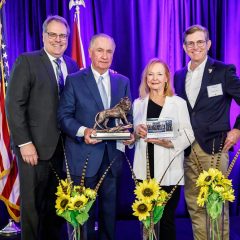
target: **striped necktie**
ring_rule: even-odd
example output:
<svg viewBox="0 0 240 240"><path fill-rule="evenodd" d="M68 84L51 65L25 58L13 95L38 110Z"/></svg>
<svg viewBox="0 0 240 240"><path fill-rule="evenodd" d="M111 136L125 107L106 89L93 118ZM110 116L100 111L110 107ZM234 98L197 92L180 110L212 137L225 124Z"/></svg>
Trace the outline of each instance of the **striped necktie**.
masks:
<svg viewBox="0 0 240 240"><path fill-rule="evenodd" d="M61 59L59 58L55 59L54 61L56 65L57 80L59 92L59 94L60 96L64 88L64 79L63 74L61 68Z"/></svg>
<svg viewBox="0 0 240 240"><path fill-rule="evenodd" d="M105 87L104 88L103 79L104 79L101 75L98 79L98 84L97 82L98 87L101 97L103 103L104 109L107 109L108 107L108 99Z"/></svg>

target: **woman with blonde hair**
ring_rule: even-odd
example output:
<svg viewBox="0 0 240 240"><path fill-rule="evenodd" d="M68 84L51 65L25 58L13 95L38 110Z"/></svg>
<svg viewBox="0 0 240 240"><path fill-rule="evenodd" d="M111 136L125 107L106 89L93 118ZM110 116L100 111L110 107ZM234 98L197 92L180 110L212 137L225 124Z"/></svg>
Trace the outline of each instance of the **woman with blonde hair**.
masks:
<svg viewBox="0 0 240 240"><path fill-rule="evenodd" d="M136 175L137 179L144 180L147 176L147 151L149 158L150 176L160 182L161 187L169 193L183 175L183 169L184 151L194 139L194 137L185 100L179 97L174 95L171 85L170 76L170 72L167 64L158 58L150 59L143 72L141 83L139 89L139 98L134 101L133 106L133 118L135 137L134 171ZM180 186L179 185L165 207L163 216L160 222L160 239L175 240L176 236L174 218L175 211L180 197ZM172 123L170 129L173 134L171 138L147 138L148 132L146 122L149 119L157 119ZM183 177L179 184L183 186ZM163 174L168 167L168 169L165 175ZM171 164L168 164L173 160Z"/></svg>

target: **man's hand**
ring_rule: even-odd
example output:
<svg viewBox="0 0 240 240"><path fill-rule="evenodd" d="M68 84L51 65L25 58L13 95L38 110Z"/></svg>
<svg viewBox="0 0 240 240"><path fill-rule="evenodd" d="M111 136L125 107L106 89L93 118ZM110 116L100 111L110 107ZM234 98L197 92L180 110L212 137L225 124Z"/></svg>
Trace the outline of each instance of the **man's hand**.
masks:
<svg viewBox="0 0 240 240"><path fill-rule="evenodd" d="M240 130L238 129L233 129L227 133L227 137L224 144L223 151L224 152L228 152L228 151L231 147L237 143L240 138Z"/></svg>
<svg viewBox="0 0 240 240"><path fill-rule="evenodd" d="M132 135L131 133L130 138L129 140L124 140L123 143L125 145L130 145L134 143L135 141L135 137L133 133Z"/></svg>
<svg viewBox="0 0 240 240"><path fill-rule="evenodd" d="M33 143L30 143L20 147L20 151L23 161L33 166L36 165L37 165L38 161L38 156L35 146L34 147Z"/></svg>
<svg viewBox="0 0 240 240"><path fill-rule="evenodd" d="M96 132L97 131L89 128L86 128L84 132L84 140L86 144L95 144L101 142L101 140L96 140L98 139L91 138L91 134L95 134Z"/></svg>

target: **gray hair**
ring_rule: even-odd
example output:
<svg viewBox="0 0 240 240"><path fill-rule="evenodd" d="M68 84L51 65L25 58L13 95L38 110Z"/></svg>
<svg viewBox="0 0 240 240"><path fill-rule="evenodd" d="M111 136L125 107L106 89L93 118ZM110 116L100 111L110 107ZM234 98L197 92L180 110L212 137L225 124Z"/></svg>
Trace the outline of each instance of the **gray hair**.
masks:
<svg viewBox="0 0 240 240"><path fill-rule="evenodd" d="M109 39L109 41L110 39L112 43L114 48L113 50L115 50L116 46L114 39L110 36L106 34L102 33L98 33L100 34L93 35L90 41L90 45L89 48L92 48L97 38L101 38L100 37Z"/></svg>
<svg viewBox="0 0 240 240"><path fill-rule="evenodd" d="M62 17L58 15L50 15L52 16L48 16L46 20L44 22L42 28L43 28L43 32L46 33L47 31L47 27L50 22L54 21L59 22L65 25L67 29L67 33L69 36L70 32L70 28L65 18Z"/></svg>

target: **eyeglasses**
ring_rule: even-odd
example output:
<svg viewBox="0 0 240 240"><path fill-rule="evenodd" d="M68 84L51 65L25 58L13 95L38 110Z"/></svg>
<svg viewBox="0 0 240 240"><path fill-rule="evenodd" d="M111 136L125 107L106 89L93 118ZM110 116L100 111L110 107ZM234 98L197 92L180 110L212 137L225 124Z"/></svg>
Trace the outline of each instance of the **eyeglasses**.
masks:
<svg viewBox="0 0 240 240"><path fill-rule="evenodd" d="M48 38L53 40L57 39L58 36L60 40L65 41L66 41L67 37L68 39L68 34L58 34L51 32L45 32L48 34Z"/></svg>
<svg viewBox="0 0 240 240"><path fill-rule="evenodd" d="M203 47L207 41L203 40L199 40L195 42L191 41L187 42L185 42L186 47L189 48L193 48L195 45L196 43L197 47Z"/></svg>

